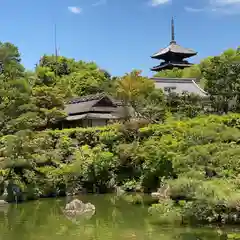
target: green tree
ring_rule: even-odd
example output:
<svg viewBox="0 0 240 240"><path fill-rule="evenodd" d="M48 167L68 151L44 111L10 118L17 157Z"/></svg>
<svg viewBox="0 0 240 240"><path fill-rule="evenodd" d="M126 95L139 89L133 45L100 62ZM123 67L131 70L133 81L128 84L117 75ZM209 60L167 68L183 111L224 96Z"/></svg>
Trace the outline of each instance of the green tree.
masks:
<svg viewBox="0 0 240 240"><path fill-rule="evenodd" d="M161 77L165 78L163 77L170 78L181 78L183 74L183 70L182 69L174 68L170 70L167 70L161 71L155 74L154 76L157 77Z"/></svg>
<svg viewBox="0 0 240 240"><path fill-rule="evenodd" d="M14 45L8 42L2 43L4 42L0 42L0 56L1 72L5 78L11 79L12 80L17 77L20 77L24 75L24 68L22 64L20 63L21 61L20 54L17 47Z"/></svg>
<svg viewBox="0 0 240 240"><path fill-rule="evenodd" d="M147 97L154 89L154 82L149 79L146 77L141 76L141 71L140 71L135 70L128 74L126 74L121 79L120 77L116 83L116 95L126 103L128 103L135 107L138 101L143 98Z"/></svg>
<svg viewBox="0 0 240 240"><path fill-rule="evenodd" d="M70 88L73 95L82 96L86 95L99 93L104 92L105 88L108 86L110 80L106 78L103 72L101 72L97 69L89 71L90 70L82 70L78 72L75 72L61 79L61 82L62 86L67 86Z"/></svg>
<svg viewBox="0 0 240 240"><path fill-rule="evenodd" d="M62 89L65 93L66 98L73 96L80 96L102 92L110 88L109 87L111 77L109 73L103 70L99 69L95 63L91 62L87 63L83 61L76 61L72 59L61 56L50 56L44 55L40 60L38 67L36 69L39 81L49 86L57 85L57 88Z"/></svg>
<svg viewBox="0 0 240 240"><path fill-rule="evenodd" d="M39 119L36 112L36 106L33 104L31 96L31 87L28 82L28 81L22 78L13 80L7 80L3 77L1 78L0 93L0 116L1 134L10 134L22 129L34 129L39 122Z"/></svg>
<svg viewBox="0 0 240 240"><path fill-rule="evenodd" d="M207 102L206 100L198 95L185 93L180 95L175 93L171 93L166 96L165 100L166 102L165 103L167 110L168 111L174 114L175 117L180 118L188 117L192 118L202 113L204 113L204 106L206 106Z"/></svg>
<svg viewBox="0 0 240 240"><path fill-rule="evenodd" d="M192 78L201 79L202 75L200 66L198 65L200 64L194 64L196 65L192 65L191 67L186 68L182 70L182 78Z"/></svg>
<svg viewBox="0 0 240 240"><path fill-rule="evenodd" d="M32 93L32 101L36 108L38 113L38 116L41 120L41 124L37 127L40 128L40 129L53 126L53 124L57 123L57 121L62 119L66 117L66 113L64 111L64 94L59 89L55 87L51 87L44 85L41 86L37 86L33 88Z"/></svg>
<svg viewBox="0 0 240 240"><path fill-rule="evenodd" d="M115 96L119 99L123 101L125 108L125 119L127 120L133 115L139 115L142 108L139 107L140 102L144 102L144 100L154 89L154 82L146 77L141 76L141 71L140 71L135 70L130 73L125 75L121 78L116 79L114 83L116 91L115 92ZM141 117L143 116L138 116Z"/></svg>
<svg viewBox="0 0 240 240"><path fill-rule="evenodd" d="M239 62L240 58L240 52L231 49L226 51L220 56L214 57L208 60L208 64L206 64L202 71L206 80L205 86L205 90L210 94L210 98L212 102L213 109L217 112L223 112L227 113L229 111L239 111L240 95L240 66Z"/></svg>
<svg viewBox="0 0 240 240"><path fill-rule="evenodd" d="M136 106L136 111L140 117L147 119L150 122L154 123L159 122L163 122L165 119L167 111L165 97L162 90L160 89L154 89L153 91L149 92L149 95L145 98L140 99L137 103Z"/></svg>

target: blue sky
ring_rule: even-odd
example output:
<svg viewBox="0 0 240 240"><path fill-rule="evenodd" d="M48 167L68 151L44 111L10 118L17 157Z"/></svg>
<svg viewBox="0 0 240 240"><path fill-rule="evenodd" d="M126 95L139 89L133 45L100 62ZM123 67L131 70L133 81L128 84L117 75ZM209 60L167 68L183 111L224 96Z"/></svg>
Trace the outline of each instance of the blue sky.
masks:
<svg viewBox="0 0 240 240"><path fill-rule="evenodd" d="M240 0L40 0L0 0L0 13L1 30L0 41L9 41L18 46L22 55L23 64L29 69L33 69L34 65L43 53L50 54L54 52L54 23L57 23L57 40L61 55L87 61L95 61L100 67L105 69L114 75L121 75L134 69L142 69L144 74L151 76L150 67L158 64L158 60L152 60L149 56L165 46L170 42L170 28L171 16L175 17L176 39L181 46L192 48L198 52L197 56L192 58L192 62L198 62L206 56L219 54L227 48L236 48L240 43L240 33L239 29L240 19Z"/></svg>

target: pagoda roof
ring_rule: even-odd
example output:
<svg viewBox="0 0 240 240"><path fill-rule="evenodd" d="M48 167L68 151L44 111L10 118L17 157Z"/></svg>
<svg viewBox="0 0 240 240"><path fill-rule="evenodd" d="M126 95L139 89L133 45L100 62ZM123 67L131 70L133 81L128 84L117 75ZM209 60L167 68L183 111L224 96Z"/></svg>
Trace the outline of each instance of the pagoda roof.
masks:
<svg viewBox="0 0 240 240"><path fill-rule="evenodd" d="M185 48L176 43L175 38L175 29L174 20L172 17L171 26L171 39L170 43L167 47L163 48L159 51L151 56L153 58L159 59L168 60L172 59L174 56L172 55L178 55L178 57L183 58L185 58L193 56L197 54L198 53L193 50L188 48Z"/></svg>
<svg viewBox="0 0 240 240"><path fill-rule="evenodd" d="M197 52L189 48L185 48L181 46L174 41L171 41L169 45L167 47L163 48L159 51L151 56L153 58L160 59L164 59L164 56L168 55L168 53L173 53L179 55L184 55L185 57L189 57L193 56L197 54Z"/></svg>
<svg viewBox="0 0 240 240"><path fill-rule="evenodd" d="M184 68L189 67L193 65L192 63L184 62L181 63L181 62L176 63L172 62L162 62L164 63L159 64L161 65L155 66L152 68L150 69L153 71L159 71L167 69L173 69L174 67L179 68Z"/></svg>

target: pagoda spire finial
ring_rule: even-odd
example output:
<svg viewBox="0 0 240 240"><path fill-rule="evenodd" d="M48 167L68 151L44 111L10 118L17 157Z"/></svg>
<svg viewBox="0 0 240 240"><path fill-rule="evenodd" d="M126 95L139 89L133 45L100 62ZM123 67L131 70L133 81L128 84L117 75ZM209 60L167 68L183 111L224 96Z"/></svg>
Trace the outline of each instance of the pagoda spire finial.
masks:
<svg viewBox="0 0 240 240"><path fill-rule="evenodd" d="M174 23L174 19L172 16L171 25L171 43L176 43L175 38L175 28Z"/></svg>

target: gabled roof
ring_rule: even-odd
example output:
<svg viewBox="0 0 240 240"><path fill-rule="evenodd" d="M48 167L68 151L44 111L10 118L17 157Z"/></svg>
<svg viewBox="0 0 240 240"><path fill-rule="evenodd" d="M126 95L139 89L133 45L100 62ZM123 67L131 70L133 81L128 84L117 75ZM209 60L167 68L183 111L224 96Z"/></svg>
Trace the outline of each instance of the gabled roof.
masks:
<svg viewBox="0 0 240 240"><path fill-rule="evenodd" d="M198 53L193 50L189 48L185 48L179 45L174 41L172 41L167 47L160 49L161 50L151 56L151 58L155 58L160 59L165 55L169 53L181 54L187 56L185 57L190 57L195 55Z"/></svg>
<svg viewBox="0 0 240 240"><path fill-rule="evenodd" d="M207 92L204 91L196 82L197 80L193 78L164 78L152 77L154 78L150 78L155 82L155 87L158 88L163 89L163 91L168 88L172 89L172 91L177 93L180 94L184 93L185 92L196 94L202 96L207 96Z"/></svg>
<svg viewBox="0 0 240 240"><path fill-rule="evenodd" d="M69 115L73 115L79 113L83 113L91 111L89 110L100 100L91 100L89 101L84 101L86 102L81 101L81 102L72 103L65 105L65 109L64 109L67 114Z"/></svg>
<svg viewBox="0 0 240 240"><path fill-rule="evenodd" d="M103 93L103 94L90 95L82 97L75 98L70 100L65 106L65 111L68 115L66 118L67 121L74 121L82 119L121 119L125 117L127 115L132 116L134 115L134 111L131 107L127 106L127 113L126 110L126 106L122 101L113 99L113 98ZM107 105L101 104L101 100L107 100L108 104Z"/></svg>
<svg viewBox="0 0 240 240"><path fill-rule="evenodd" d="M100 100L105 97L111 100L114 104L119 105L123 105L123 102L121 100L117 100L105 93L97 93L99 94L94 94L78 97L73 98L68 101L67 100L67 104L73 104L83 102L93 101L96 100Z"/></svg>
<svg viewBox="0 0 240 240"><path fill-rule="evenodd" d="M67 102L69 104L73 104L77 103L90 101L95 100L99 100L107 95L103 93L97 93L99 94L95 94L83 96L79 97L73 98Z"/></svg>
<svg viewBox="0 0 240 240"><path fill-rule="evenodd" d="M76 99L71 99L65 106L65 112L69 115L74 115L78 113L85 113L89 112L94 108L96 104L100 102L101 100L106 99L110 102L109 106L102 106L100 107L102 112L104 112L104 109L106 109L110 107L115 108L117 107L117 104L109 97L104 94L98 94L94 95L90 95L82 97L74 98Z"/></svg>

